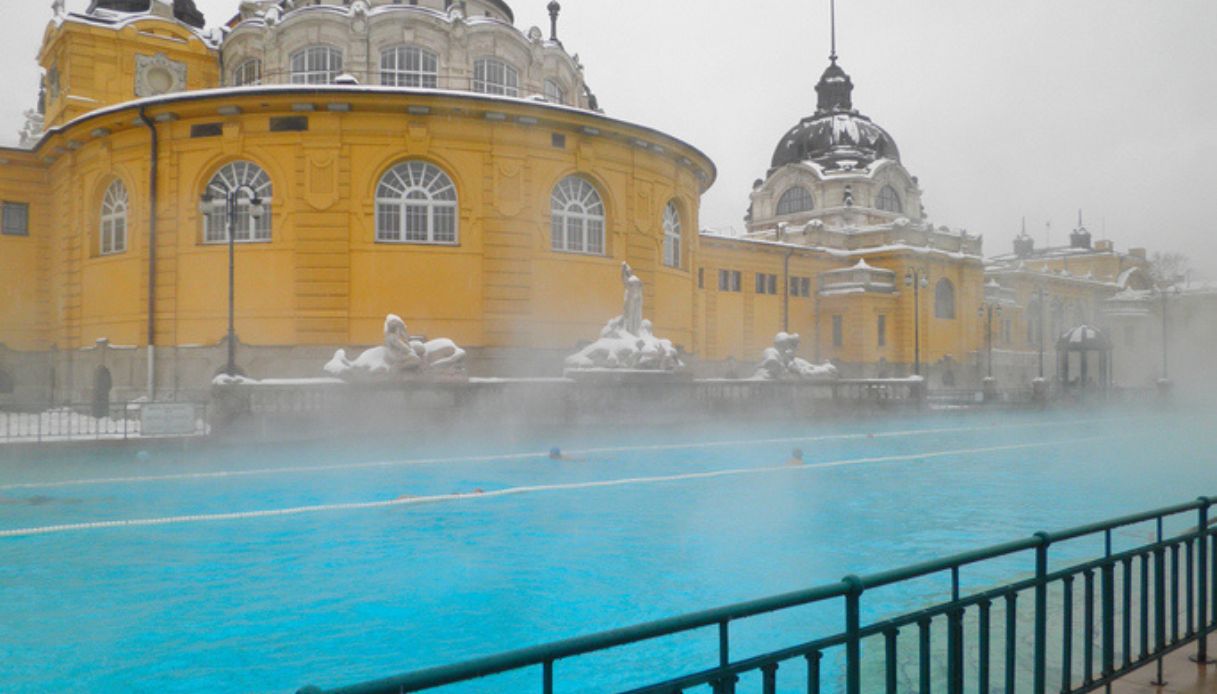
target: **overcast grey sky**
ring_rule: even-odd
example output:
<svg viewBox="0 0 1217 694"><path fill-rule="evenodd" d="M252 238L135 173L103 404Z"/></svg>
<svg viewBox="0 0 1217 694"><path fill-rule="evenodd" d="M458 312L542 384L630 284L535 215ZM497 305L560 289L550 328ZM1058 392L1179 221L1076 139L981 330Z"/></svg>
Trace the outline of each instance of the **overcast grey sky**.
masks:
<svg viewBox="0 0 1217 694"><path fill-rule="evenodd" d="M986 236L986 254L1006 253L1023 217L1041 245L1050 219L1054 244L1065 240L1081 207L1092 232L1127 247L1186 252L1209 274L1217 274L1217 225L1208 206L1217 200L1217 4L1210 0L838 0L838 51L855 84L854 105L893 134L905 165L921 182L931 220ZM828 0L565 0L560 35L569 51L580 54L588 79L609 115L659 128L702 149L719 165L719 180L703 199L702 227L740 230L753 180L764 175L775 145L787 129L815 109L814 87L829 54ZM0 142L14 142L22 111L35 103L38 73L34 58L49 14L50 0L4 0L6 20L0 26L0 50L9 68L0 77L5 100L0 111ZM519 28L547 25L546 0L512 0ZM234 13L239 0L196 0L213 26ZM69 10L83 10L88 0L68 0Z"/></svg>

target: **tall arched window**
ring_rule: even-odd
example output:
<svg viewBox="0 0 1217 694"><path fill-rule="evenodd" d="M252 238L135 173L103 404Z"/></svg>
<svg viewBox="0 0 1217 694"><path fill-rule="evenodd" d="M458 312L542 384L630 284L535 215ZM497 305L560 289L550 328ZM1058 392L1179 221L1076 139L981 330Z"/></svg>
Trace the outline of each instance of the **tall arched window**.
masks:
<svg viewBox="0 0 1217 694"><path fill-rule="evenodd" d="M881 189L877 198L876 207L881 210L896 213L900 213L904 210L900 197L894 188L888 184Z"/></svg>
<svg viewBox="0 0 1217 694"><path fill-rule="evenodd" d="M955 294L955 290L953 285L950 280L943 278L936 283L935 292L935 317L941 319L953 319L956 317Z"/></svg>
<svg viewBox="0 0 1217 694"><path fill-rule="evenodd" d="M105 255L121 253L127 250L127 234L129 199L127 190L121 180L115 180L110 184L104 196L101 208L99 235L100 246L99 250L100 254Z"/></svg>
<svg viewBox="0 0 1217 694"><path fill-rule="evenodd" d="M669 267L681 268L681 221L678 209L674 201L670 201L665 208L663 217L664 247L664 264Z"/></svg>
<svg viewBox="0 0 1217 694"><path fill-rule="evenodd" d="M376 196L376 241L381 242L453 244L457 242L457 195L455 186L449 176L437 167L427 162L415 160L401 163L386 172L379 183Z"/></svg>
<svg viewBox="0 0 1217 694"><path fill-rule="evenodd" d="M812 210L814 207L813 199L809 191L800 186L796 186L789 189L783 193L778 202L776 213L778 215L787 215Z"/></svg>
<svg viewBox="0 0 1217 694"><path fill-rule="evenodd" d="M551 196L551 228L552 248L556 250L599 255L605 253L605 212L603 202L598 192L589 182L579 176L569 176L558 183Z"/></svg>
<svg viewBox="0 0 1217 694"><path fill-rule="evenodd" d="M482 58L475 61L473 88L475 92L515 97L519 95L519 81L518 72L516 68L496 58Z"/></svg>
<svg viewBox="0 0 1217 694"><path fill-rule="evenodd" d="M438 59L436 53L414 46L398 46L381 51L381 84L387 86L433 88L437 87Z"/></svg>
<svg viewBox="0 0 1217 694"><path fill-rule="evenodd" d="M305 48L291 54L290 58L291 84L331 84L343 71L343 54L339 49L329 46L319 45Z"/></svg>
<svg viewBox="0 0 1217 694"><path fill-rule="evenodd" d="M224 243L228 242L227 229L227 197L230 191L238 190L236 222L233 237L236 242L263 242L271 240L271 204L273 197L273 187L269 177L261 167L249 161L234 161L220 168L210 180L206 188L207 196L211 201L204 211L204 243ZM250 204L250 188L254 191L261 202L263 212L259 215L254 214Z"/></svg>
<svg viewBox="0 0 1217 694"><path fill-rule="evenodd" d="M262 80L262 65L260 60L256 59L247 59L239 64L234 70L232 82L234 86L245 86L260 85Z"/></svg>

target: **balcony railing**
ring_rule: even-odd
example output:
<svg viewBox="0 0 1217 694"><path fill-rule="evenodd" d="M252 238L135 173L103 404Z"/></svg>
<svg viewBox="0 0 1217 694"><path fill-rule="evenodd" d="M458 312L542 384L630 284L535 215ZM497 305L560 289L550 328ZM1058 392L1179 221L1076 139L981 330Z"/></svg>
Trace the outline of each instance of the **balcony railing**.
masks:
<svg viewBox="0 0 1217 694"><path fill-rule="evenodd" d="M850 576L832 584L448 665L327 691L331 694L398 694L466 682L501 673L537 668L537 690L552 694L562 660L706 628L718 629L718 659L703 669L630 691L670 694L708 685L715 694L732 694L742 675L759 676L764 694L776 693L778 668L799 667L800 688L812 694L824 691L862 692L864 640L869 646L881 639L881 685L868 683L866 691L897 692L899 664L915 661L920 691L978 692L1026 690L1041 693L1056 689L1066 694L1095 691L1177 649L1196 642L1198 662L1207 661L1205 637L1217 623L1217 533L1208 523L1213 500L1203 499L1058 532L1042 532L1020 540L868 576ZM736 660L731 659L731 626L743 620L813 604L835 604L840 610L841 630L760 655ZM861 608L871 590L927 578L940 578L950 590L950 600L865 625ZM961 575L988 562L1021 555L1032 559L1023 578L965 595L961 591ZM1124 533L1146 524L1154 540L1122 551L1113 551L1113 533ZM1075 550L1056 554L1068 566L1052 569L1053 549L1067 542L1093 543L1082 561ZM822 679L821 664L828 653L844 658L843 674ZM915 629L918 650L902 659L899 634ZM945 654L932 648L933 627L946 628ZM1174 535L1165 532L1166 522L1195 526ZM1031 634L1030 649L1019 641L1018 634ZM320 694L324 690L306 686L299 694ZM1029 600L1033 610L1018 609ZM1003 635L994 649L994 633Z"/></svg>

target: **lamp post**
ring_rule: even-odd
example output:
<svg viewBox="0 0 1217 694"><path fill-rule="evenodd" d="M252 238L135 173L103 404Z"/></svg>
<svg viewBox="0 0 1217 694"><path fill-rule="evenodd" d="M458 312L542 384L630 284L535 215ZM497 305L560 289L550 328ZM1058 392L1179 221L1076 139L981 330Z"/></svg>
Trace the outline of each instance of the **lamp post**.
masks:
<svg viewBox="0 0 1217 694"><path fill-rule="evenodd" d="M241 184L223 191L223 197L213 196L212 191L214 184L205 191L199 209L205 214L213 210L222 202L225 206L225 226L228 248L228 305L227 356L226 375L236 376L235 294L235 231L237 224L241 194L245 193L249 201L250 215L255 222L261 218L265 211L264 204L256 190L246 184Z"/></svg>
<svg viewBox="0 0 1217 694"><path fill-rule="evenodd" d="M920 289L928 286L928 271L920 268L911 268L906 270L905 279L906 287L912 287L914 292L914 350L915 354L914 373L917 377L921 375L920 325L920 301L919 297Z"/></svg>
<svg viewBox="0 0 1217 694"><path fill-rule="evenodd" d="M1177 284L1164 282L1156 286L1156 291L1160 295L1162 303L1161 309L1162 319L1162 376L1159 384L1164 389L1169 387L1169 373L1168 369L1169 363L1168 355L1169 349L1169 324L1168 301L1171 295L1177 296L1182 292Z"/></svg>
<svg viewBox="0 0 1217 694"><path fill-rule="evenodd" d="M986 321L986 332L987 368L987 380L992 381L993 377L993 320L995 315L1000 317L1002 310L1001 305L996 302L992 302L986 301L978 310L978 316Z"/></svg>
<svg viewBox="0 0 1217 694"><path fill-rule="evenodd" d="M1045 354L1044 331L1044 306L1045 292L1042 286L1036 288L1037 308L1037 317L1038 359L1038 378L1042 381L1044 378L1044 358Z"/></svg>

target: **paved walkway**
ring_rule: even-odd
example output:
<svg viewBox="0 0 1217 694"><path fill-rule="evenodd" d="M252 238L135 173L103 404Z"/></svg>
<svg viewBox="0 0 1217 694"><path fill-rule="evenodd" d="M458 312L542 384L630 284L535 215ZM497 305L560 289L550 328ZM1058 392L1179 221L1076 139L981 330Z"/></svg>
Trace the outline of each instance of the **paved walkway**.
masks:
<svg viewBox="0 0 1217 694"><path fill-rule="evenodd" d="M1163 673L1166 684L1160 687L1151 685L1156 676L1156 665L1150 665L1133 673L1114 685L1111 690L1115 694L1217 694L1217 665L1201 666L1189 660L1197 651L1196 645L1192 644L1173 653L1164 659ZM1209 638L1210 657L1217 656L1213 649L1217 644L1217 638Z"/></svg>

